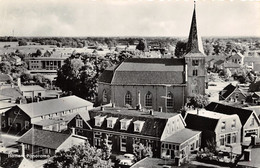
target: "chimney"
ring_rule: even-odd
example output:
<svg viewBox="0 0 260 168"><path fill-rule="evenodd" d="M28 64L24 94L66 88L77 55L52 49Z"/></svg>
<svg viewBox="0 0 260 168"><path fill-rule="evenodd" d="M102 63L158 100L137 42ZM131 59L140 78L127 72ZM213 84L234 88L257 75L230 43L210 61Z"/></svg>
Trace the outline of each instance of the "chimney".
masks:
<svg viewBox="0 0 260 168"><path fill-rule="evenodd" d="M17 84L19 88L21 85L21 78L17 78Z"/></svg>
<svg viewBox="0 0 260 168"><path fill-rule="evenodd" d="M251 161L251 149L245 149L244 152L244 160L247 161Z"/></svg>
<svg viewBox="0 0 260 168"><path fill-rule="evenodd" d="M19 99L19 104L22 104L22 99L23 98Z"/></svg>
<svg viewBox="0 0 260 168"><path fill-rule="evenodd" d="M249 145L255 146L256 144L256 135L251 135L251 144Z"/></svg>
<svg viewBox="0 0 260 168"><path fill-rule="evenodd" d="M100 109L102 111L104 111L104 106L101 106Z"/></svg>
<svg viewBox="0 0 260 168"><path fill-rule="evenodd" d="M115 103L112 103L112 108L115 108Z"/></svg>
<svg viewBox="0 0 260 168"><path fill-rule="evenodd" d="M21 143L21 155L24 159L25 157L25 147L23 143Z"/></svg>
<svg viewBox="0 0 260 168"><path fill-rule="evenodd" d="M153 109L150 109L149 111L150 115L152 115L153 117L154 113Z"/></svg>
<svg viewBox="0 0 260 168"><path fill-rule="evenodd" d="M71 129L72 131L72 135L75 135L75 128L73 127Z"/></svg>
<svg viewBox="0 0 260 168"><path fill-rule="evenodd" d="M141 110L141 100L140 91L138 91L138 102L136 108L137 110Z"/></svg>
<svg viewBox="0 0 260 168"><path fill-rule="evenodd" d="M161 112L163 111L161 106L160 106L158 111Z"/></svg>

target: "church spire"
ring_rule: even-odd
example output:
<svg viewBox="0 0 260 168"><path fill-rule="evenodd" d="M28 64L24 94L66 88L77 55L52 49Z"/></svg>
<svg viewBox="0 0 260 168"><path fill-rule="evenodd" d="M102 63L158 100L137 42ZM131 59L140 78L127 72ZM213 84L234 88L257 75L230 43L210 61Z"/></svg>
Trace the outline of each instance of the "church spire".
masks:
<svg viewBox="0 0 260 168"><path fill-rule="evenodd" d="M192 19L190 30L187 46L186 51L186 53L203 53L204 55L204 52L201 38L198 33L197 29L196 12L196 1L194 1L194 9Z"/></svg>

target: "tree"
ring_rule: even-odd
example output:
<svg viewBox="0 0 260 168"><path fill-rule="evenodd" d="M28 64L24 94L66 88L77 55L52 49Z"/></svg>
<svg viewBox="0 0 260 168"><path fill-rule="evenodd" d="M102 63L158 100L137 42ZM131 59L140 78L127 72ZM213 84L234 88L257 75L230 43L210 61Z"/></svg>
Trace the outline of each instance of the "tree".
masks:
<svg viewBox="0 0 260 168"><path fill-rule="evenodd" d="M175 56L179 58L183 56L186 52L186 45L187 43L182 41L178 41L175 48Z"/></svg>
<svg viewBox="0 0 260 168"><path fill-rule="evenodd" d="M133 144L133 153L138 161L139 160L140 160L146 157L152 157L153 155L152 149L151 146L145 146L141 143L137 144Z"/></svg>
<svg viewBox="0 0 260 168"><path fill-rule="evenodd" d="M187 104L188 107L199 108L203 108L209 104L208 96L206 95L205 95L198 94L194 96L189 98L189 100Z"/></svg>
<svg viewBox="0 0 260 168"><path fill-rule="evenodd" d="M112 166L111 161L109 160L102 160L102 154L101 150L91 146L88 141L85 144L75 145L70 148L66 151L65 150L61 150L54 155L52 159L42 166L45 168L74 168L72 167L83 168L89 167L98 168L111 168Z"/></svg>
<svg viewBox="0 0 260 168"><path fill-rule="evenodd" d="M144 51L144 52L149 50L148 47L147 43L145 39L141 39L140 38L139 43L136 47L137 50Z"/></svg>
<svg viewBox="0 0 260 168"><path fill-rule="evenodd" d="M102 135L101 143L102 157L103 160L107 160L109 159L111 155L112 145L109 145L108 142L108 135L104 133Z"/></svg>
<svg viewBox="0 0 260 168"><path fill-rule="evenodd" d="M24 39L22 39L18 41L18 45L21 46L26 46L27 44L26 40Z"/></svg>
<svg viewBox="0 0 260 168"><path fill-rule="evenodd" d="M0 72L7 74L9 74L11 71L11 66L10 62L4 61L0 63Z"/></svg>
<svg viewBox="0 0 260 168"><path fill-rule="evenodd" d="M57 75L56 85L62 89L64 91L68 93L71 92L76 95L80 97L85 98L89 100L91 100L96 96L97 80L98 76L96 76L97 72L96 68L93 62L86 62L85 65L81 59L75 59L71 57L66 60L65 61L64 65L58 70Z"/></svg>
<svg viewBox="0 0 260 168"><path fill-rule="evenodd" d="M213 44L207 43L208 44L204 45L204 51L206 55L212 55L214 51L214 49L212 45Z"/></svg>
<svg viewBox="0 0 260 168"><path fill-rule="evenodd" d="M21 82L28 82L34 78L28 73L22 73L20 77L21 78Z"/></svg>

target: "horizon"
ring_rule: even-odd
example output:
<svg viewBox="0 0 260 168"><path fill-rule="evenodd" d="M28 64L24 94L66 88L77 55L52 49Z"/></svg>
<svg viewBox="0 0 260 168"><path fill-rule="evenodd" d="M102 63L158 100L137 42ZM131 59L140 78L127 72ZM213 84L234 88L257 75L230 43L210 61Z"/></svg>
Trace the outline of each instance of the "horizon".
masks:
<svg viewBox="0 0 260 168"><path fill-rule="evenodd" d="M111 1L105 0L88 1L76 0L72 2L68 0L61 0L57 1L49 0L42 1L26 0L22 1L14 0L0 0L0 16L2 19L0 22L0 36L29 37L75 37L79 38L92 37L152 37L187 38L189 33L193 8L194 5L192 0L180 1L141 1L135 0L131 1L115 0ZM260 37L260 24L258 23L260 19L260 1L196 1L196 9L197 21L199 32L202 38L231 37Z"/></svg>

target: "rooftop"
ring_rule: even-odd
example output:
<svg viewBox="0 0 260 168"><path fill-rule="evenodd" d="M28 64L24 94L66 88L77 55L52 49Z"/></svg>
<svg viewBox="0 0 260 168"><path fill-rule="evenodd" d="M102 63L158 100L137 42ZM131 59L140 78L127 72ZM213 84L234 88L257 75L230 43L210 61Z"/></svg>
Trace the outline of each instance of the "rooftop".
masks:
<svg viewBox="0 0 260 168"><path fill-rule="evenodd" d="M215 129L217 125L219 120L218 119L210 118L203 116L193 114L189 113L188 112L185 118L186 128L199 130L202 131L208 130L211 131L215 131Z"/></svg>
<svg viewBox="0 0 260 168"><path fill-rule="evenodd" d="M141 111L133 109L130 109L122 107L112 107L104 106L104 111L101 111L101 107L97 107L97 108L91 110L91 111L103 113L105 115L107 113L117 114L129 116L139 117L154 118L167 119L176 115L178 115L178 113L169 113L153 111L153 115L152 116L149 112L149 110Z"/></svg>
<svg viewBox="0 0 260 168"><path fill-rule="evenodd" d="M57 132L50 131L44 130L34 129L32 128L24 134L21 138L17 140L17 142L27 144L39 146L53 149L57 149L70 135L71 134L65 134Z"/></svg>
<svg viewBox="0 0 260 168"><path fill-rule="evenodd" d="M239 116L242 126L244 125L253 112L253 110L246 109L240 108L235 107L227 105L214 102L212 102L204 108L207 110L212 111L224 114L230 115L237 114Z"/></svg>
<svg viewBox="0 0 260 168"><path fill-rule="evenodd" d="M33 103L26 104L16 105L32 118L44 115L51 114L64 111L78 108L83 107L91 106L92 108L93 103L90 102L76 96L66 96L68 97L64 97L56 99L52 99Z"/></svg>
<svg viewBox="0 0 260 168"><path fill-rule="evenodd" d="M168 84L184 84L184 78L183 71L184 73L185 64L184 59L162 58L132 58L124 61L118 66L111 70L111 68L105 70L99 79L100 82L110 83L115 84L134 85L151 84L149 85Z"/></svg>
<svg viewBox="0 0 260 168"><path fill-rule="evenodd" d="M130 167L133 168L163 168L164 166L165 165L170 166L174 165L174 160L172 159L167 160L159 158L151 158L147 157L139 161Z"/></svg>
<svg viewBox="0 0 260 168"><path fill-rule="evenodd" d="M225 118L230 117L230 115L219 113L211 111L210 111L203 109L198 110L200 111L194 110L187 111L187 113L193 114L209 118L216 119Z"/></svg>
<svg viewBox="0 0 260 168"><path fill-rule="evenodd" d="M166 138L161 141L168 142L170 142L179 144L183 143L188 140L192 138L200 133L200 131L190 130L192 129L189 129L185 128L181 130Z"/></svg>
<svg viewBox="0 0 260 168"><path fill-rule="evenodd" d="M23 85L18 88L23 92L32 91L44 91L46 90L42 87L38 85L31 85L25 86Z"/></svg>

